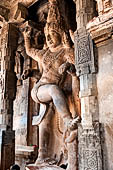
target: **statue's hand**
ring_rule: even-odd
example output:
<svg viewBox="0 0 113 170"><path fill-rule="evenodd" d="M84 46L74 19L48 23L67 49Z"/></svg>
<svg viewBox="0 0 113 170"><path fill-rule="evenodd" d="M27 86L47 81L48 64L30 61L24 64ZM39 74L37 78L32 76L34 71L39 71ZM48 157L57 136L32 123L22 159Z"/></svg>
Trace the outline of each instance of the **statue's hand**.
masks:
<svg viewBox="0 0 113 170"><path fill-rule="evenodd" d="M80 123L81 119L78 115L77 117L71 120L67 123L67 126L64 132L63 137L64 143L70 143L74 141L76 139L77 135L78 123Z"/></svg>
<svg viewBox="0 0 113 170"><path fill-rule="evenodd" d="M59 67L58 71L61 75L62 74L67 71L67 73L71 74L72 76L76 76L76 70L74 65L70 63L67 62L63 64Z"/></svg>
<svg viewBox="0 0 113 170"><path fill-rule="evenodd" d="M70 64L70 66L68 70L67 69L67 73L73 75L71 76L76 76L76 70L74 64Z"/></svg>
<svg viewBox="0 0 113 170"><path fill-rule="evenodd" d="M31 69L26 69L25 71L24 69L22 76L21 76L23 80L28 79L26 78L31 77L32 71Z"/></svg>
<svg viewBox="0 0 113 170"><path fill-rule="evenodd" d="M69 63L65 63L61 65L58 70L59 74L63 74L65 72L69 69L70 65Z"/></svg>
<svg viewBox="0 0 113 170"><path fill-rule="evenodd" d="M32 28L30 27L26 27L23 32L23 35L27 37L31 37Z"/></svg>

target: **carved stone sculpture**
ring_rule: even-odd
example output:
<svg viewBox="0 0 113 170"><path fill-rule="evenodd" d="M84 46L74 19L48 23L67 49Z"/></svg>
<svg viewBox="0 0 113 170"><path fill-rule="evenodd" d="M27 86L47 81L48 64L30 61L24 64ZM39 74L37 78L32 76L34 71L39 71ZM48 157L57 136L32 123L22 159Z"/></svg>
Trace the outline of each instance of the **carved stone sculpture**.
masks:
<svg viewBox="0 0 113 170"><path fill-rule="evenodd" d="M44 29L46 40L45 44L42 50L37 49L33 47L32 47L30 39L32 33L32 29L30 27L26 28L24 32L23 32L25 43L26 52L30 57L38 62L42 75L40 79L34 86L31 92L32 97L33 99L36 103L40 103L40 105L47 106L48 103L53 102L55 108L60 115L63 120L64 125L64 129L63 131L64 135L64 139L66 143L69 143L67 147L69 150L70 143L73 142L77 135L77 122L79 122L79 117L74 118L71 113L61 87L62 87L62 81L65 75L68 73L75 77L76 81L78 81L76 75L76 73L74 65L74 52L69 43L63 18L62 17L59 10L57 1L55 0L49 0L50 6L48 14L47 21L46 25ZM35 165L37 165L42 161L49 160L48 152L47 149L50 127L50 123L52 115L52 110L49 106L49 109L47 115L45 115L46 111L46 107L44 113L42 117L41 117L39 129L39 155ZM72 170L73 168L69 167L70 165L69 163L68 165L68 169ZM77 153L74 153L74 161L76 161L75 157ZM26 70L23 76L24 77L26 77ZM67 158L72 160L71 155ZM76 152L76 148L74 148L74 152ZM41 123L42 119L44 119L45 120ZM55 161L54 161L50 163L55 163ZM75 145L76 141L75 143L74 141L74 147ZM76 166L76 163L73 165ZM72 162L71 165L72 167Z"/></svg>

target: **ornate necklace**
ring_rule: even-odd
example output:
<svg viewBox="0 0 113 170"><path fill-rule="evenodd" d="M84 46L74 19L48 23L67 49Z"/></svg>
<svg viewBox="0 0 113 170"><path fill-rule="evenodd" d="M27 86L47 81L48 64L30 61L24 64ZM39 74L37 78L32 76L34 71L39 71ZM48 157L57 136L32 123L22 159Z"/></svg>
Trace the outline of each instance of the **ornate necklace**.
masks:
<svg viewBox="0 0 113 170"><path fill-rule="evenodd" d="M43 62L46 66L47 64L46 71L50 71L49 70L52 66L52 65L59 57L59 56L63 55L62 56L65 54L65 50L64 49L60 49L60 50L56 52L52 52L49 50L46 52L43 58Z"/></svg>

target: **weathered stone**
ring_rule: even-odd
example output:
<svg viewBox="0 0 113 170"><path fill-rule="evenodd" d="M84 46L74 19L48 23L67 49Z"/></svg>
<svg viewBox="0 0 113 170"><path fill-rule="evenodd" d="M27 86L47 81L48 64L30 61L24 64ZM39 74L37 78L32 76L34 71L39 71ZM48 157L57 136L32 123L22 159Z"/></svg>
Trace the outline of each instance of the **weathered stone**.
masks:
<svg viewBox="0 0 113 170"><path fill-rule="evenodd" d="M1 169L4 170L8 169L10 166L14 164L15 160L15 132L13 131L3 131L2 136L2 156L1 163L2 161L1 165Z"/></svg>
<svg viewBox="0 0 113 170"><path fill-rule="evenodd" d="M28 6L29 6L35 3L37 0L4 0L0 2L0 4L7 7L7 8L11 8L12 4L15 5L19 2L21 2L23 5Z"/></svg>
<svg viewBox="0 0 113 170"><path fill-rule="evenodd" d="M97 123L93 124L93 125L92 129L89 128L85 130L84 131L80 125L79 128L79 134L78 138L79 144L79 159L78 157L79 165L79 169L81 170L86 169L95 170L93 169L98 170L102 170L102 158L101 151L100 132L99 125L100 124Z"/></svg>
<svg viewBox="0 0 113 170"><path fill-rule="evenodd" d="M89 22L87 25L87 29L88 29L92 37L93 40L94 38L95 43L99 46L103 45L106 41L107 40L111 39L112 38L113 28L112 30L113 26L112 15L113 15L113 11L111 8L111 10L106 13L105 13L102 15L98 16L98 18L94 18L93 21L94 22Z"/></svg>
<svg viewBox="0 0 113 170"><path fill-rule="evenodd" d="M1 66L0 74L1 80L1 84L0 101L1 106L0 111L0 115L1 121L0 119L1 131L1 155L2 157L0 159L0 169L3 170L9 169L11 165L14 164L15 158L15 135L14 131L12 131L13 126L12 122L13 118L13 100L15 99L16 83L16 76L14 72L14 61L13 56L14 58L14 51L15 49L16 43L14 47L14 45L12 45L12 40L16 41L16 39L18 36L15 32L16 28L13 24L9 24L5 23L3 26L1 33L1 54L1 61L2 59ZM13 38L10 39L11 34L12 36L12 31L14 33L13 36L14 34ZM5 129L3 128L4 126L5 128Z"/></svg>
<svg viewBox="0 0 113 170"><path fill-rule="evenodd" d="M1 5L0 6L0 16L2 16L7 22L9 19L10 10L7 8Z"/></svg>
<svg viewBox="0 0 113 170"><path fill-rule="evenodd" d="M28 11L26 7L20 3L17 4L10 9L10 16L9 20L13 22L23 22L26 18L27 20L28 15Z"/></svg>
<svg viewBox="0 0 113 170"><path fill-rule="evenodd" d="M82 31L81 29L79 33L79 31L75 33L75 51L76 61L75 65L78 73L77 73L78 75L94 73L96 72L96 65L94 55L93 45L92 40L90 36L86 31L87 30L82 29Z"/></svg>
<svg viewBox="0 0 113 170"><path fill-rule="evenodd" d="M13 128L15 131L16 141L15 141L17 145L22 145L27 146L27 130L28 120L27 116L28 112L28 98L29 84L29 80L26 80L23 85L23 87L20 87L17 91L17 96L14 103L14 115L13 119L14 123ZM18 110L18 114L16 113ZM22 141L21 139L22 137Z"/></svg>
<svg viewBox="0 0 113 170"><path fill-rule="evenodd" d="M79 152L79 168L80 170L87 169L102 169L102 158L101 145L100 140L99 129L97 130L98 132L99 133L95 134L95 130L93 126L93 125L95 121L99 122L99 115L98 117L99 112L98 105L97 94L96 77L97 69L96 56L94 53L94 45L91 37L86 28L88 21L92 19L94 14L94 3L90 1L86 0L88 1L82 1L82 2L79 7L78 5L77 14L77 22L78 26L77 30L75 34L75 47L76 63L75 63L78 74L80 77L80 94L79 92L81 99L81 110L82 124L83 132L79 128L78 134L79 138L78 136L79 144L78 142ZM96 148L96 137L98 140L98 148ZM77 3L76 4L80 2L79 0L75 2ZM90 12L90 17L89 15Z"/></svg>

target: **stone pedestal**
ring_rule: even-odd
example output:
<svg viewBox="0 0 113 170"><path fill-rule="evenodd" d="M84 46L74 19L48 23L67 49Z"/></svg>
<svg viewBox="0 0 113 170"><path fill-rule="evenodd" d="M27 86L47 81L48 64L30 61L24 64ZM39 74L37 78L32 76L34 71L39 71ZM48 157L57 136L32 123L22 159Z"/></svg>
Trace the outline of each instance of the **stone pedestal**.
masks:
<svg viewBox="0 0 113 170"><path fill-rule="evenodd" d="M16 145L15 150L15 163L19 165L21 168L21 170L25 170L25 164L29 164L34 163L35 158L36 160L37 151L38 151L37 147L33 146L26 146L20 145Z"/></svg>
<svg viewBox="0 0 113 170"><path fill-rule="evenodd" d="M26 170L63 170L63 169L55 165L41 165L37 166L33 165L30 165L26 167Z"/></svg>

